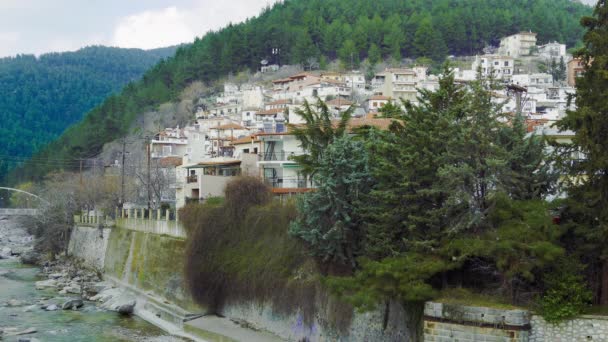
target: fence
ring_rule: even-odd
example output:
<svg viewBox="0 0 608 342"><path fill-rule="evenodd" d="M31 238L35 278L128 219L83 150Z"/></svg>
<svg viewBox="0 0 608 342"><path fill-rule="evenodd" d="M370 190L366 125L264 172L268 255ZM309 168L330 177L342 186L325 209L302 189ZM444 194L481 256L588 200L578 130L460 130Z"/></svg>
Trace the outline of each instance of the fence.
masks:
<svg viewBox="0 0 608 342"><path fill-rule="evenodd" d="M108 216L92 215L75 216L75 222L84 225L91 225L101 227L111 227L115 226L126 229L154 234L163 235L186 239L187 235L183 227L179 222L178 214L169 210L164 210L128 209L117 210L115 214L115 220Z"/></svg>
<svg viewBox="0 0 608 342"><path fill-rule="evenodd" d="M38 209L13 208L0 208L0 216L34 216L38 214Z"/></svg>

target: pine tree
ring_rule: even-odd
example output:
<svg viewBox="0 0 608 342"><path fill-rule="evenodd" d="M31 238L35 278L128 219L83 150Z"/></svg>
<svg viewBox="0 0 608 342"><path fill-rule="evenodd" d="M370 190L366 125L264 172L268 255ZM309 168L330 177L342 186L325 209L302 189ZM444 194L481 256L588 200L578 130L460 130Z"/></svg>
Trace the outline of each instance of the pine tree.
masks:
<svg viewBox="0 0 608 342"><path fill-rule="evenodd" d="M355 44L351 39L347 39L343 44L338 53L339 58L341 63L344 68L353 69L357 68L359 65L359 53L356 49Z"/></svg>
<svg viewBox="0 0 608 342"><path fill-rule="evenodd" d="M369 64L374 65L380 62L382 58L381 56L381 52L378 46L374 43L372 43L369 50L368 55Z"/></svg>

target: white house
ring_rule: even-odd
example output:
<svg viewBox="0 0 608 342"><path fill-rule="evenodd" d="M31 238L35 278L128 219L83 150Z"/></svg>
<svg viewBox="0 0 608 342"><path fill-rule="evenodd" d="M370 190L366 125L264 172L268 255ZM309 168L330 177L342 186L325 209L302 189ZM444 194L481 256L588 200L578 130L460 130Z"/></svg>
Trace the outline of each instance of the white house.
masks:
<svg viewBox="0 0 608 342"><path fill-rule="evenodd" d="M472 69L475 73L480 67L482 76L488 76L492 74L495 78L509 80L513 74L514 66L514 60L512 57L500 55L484 55L480 56L476 56L472 64Z"/></svg>
<svg viewBox="0 0 608 342"><path fill-rule="evenodd" d="M226 184L234 178L240 175L241 171L240 167L241 161L233 158L214 158L196 163L181 165L176 168L176 208L180 208L190 201L199 201L216 196L223 196Z"/></svg>
<svg viewBox="0 0 608 342"><path fill-rule="evenodd" d="M532 50L536 45L537 40L536 38L537 34L532 32L522 32L502 38L500 42L499 54L504 55L515 58L518 58L522 56L527 56L531 54Z"/></svg>
<svg viewBox="0 0 608 342"><path fill-rule="evenodd" d="M560 58L564 58L564 61L567 62L566 45L555 42L552 42L538 47L538 51L539 57L543 58L547 60L553 60L551 59L559 60Z"/></svg>

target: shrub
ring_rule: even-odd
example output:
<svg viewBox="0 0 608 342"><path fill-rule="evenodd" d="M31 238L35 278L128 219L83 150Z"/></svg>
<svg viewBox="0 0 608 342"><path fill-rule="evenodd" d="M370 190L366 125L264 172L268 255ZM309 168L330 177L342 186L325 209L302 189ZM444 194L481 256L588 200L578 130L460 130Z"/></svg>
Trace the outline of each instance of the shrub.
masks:
<svg viewBox="0 0 608 342"><path fill-rule="evenodd" d="M284 313L302 312L306 322L311 322L314 316L316 302L325 303L330 300L321 296L317 265L307 254L299 241L288 235L287 228L296 216L296 207L290 202L284 204L277 201L272 201L269 189L257 179L241 178L230 183L226 188L226 197L223 203L188 204L180 213L183 223L189 233L186 250L185 275L187 285L196 302L214 313L221 313L223 306L229 303L254 301L272 305L274 310ZM332 303L339 308L345 303ZM351 317L346 315L348 322Z"/></svg>
<svg viewBox="0 0 608 342"><path fill-rule="evenodd" d="M579 271L581 266L570 260L563 260L553 271L547 275L544 282L547 288L544 295L539 301L538 305L542 316L549 322L557 322L580 315L585 311L592 299L592 294L586 285L583 277Z"/></svg>

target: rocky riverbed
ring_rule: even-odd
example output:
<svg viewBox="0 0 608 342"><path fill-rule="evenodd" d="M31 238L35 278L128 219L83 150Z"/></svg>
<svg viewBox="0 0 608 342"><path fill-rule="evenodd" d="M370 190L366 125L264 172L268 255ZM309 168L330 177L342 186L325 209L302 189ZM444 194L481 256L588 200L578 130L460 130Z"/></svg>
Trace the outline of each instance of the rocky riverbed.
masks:
<svg viewBox="0 0 608 342"><path fill-rule="evenodd" d="M33 250L33 239L20 225L18 221L0 216L0 340L13 342L21 341L185 341L168 335L158 328L132 315L135 299L122 290L99 278L102 276L93 270L86 270L76 261L65 258L61 258L49 261L42 260ZM27 265L21 262L22 257L27 262L40 261L40 266Z"/></svg>

